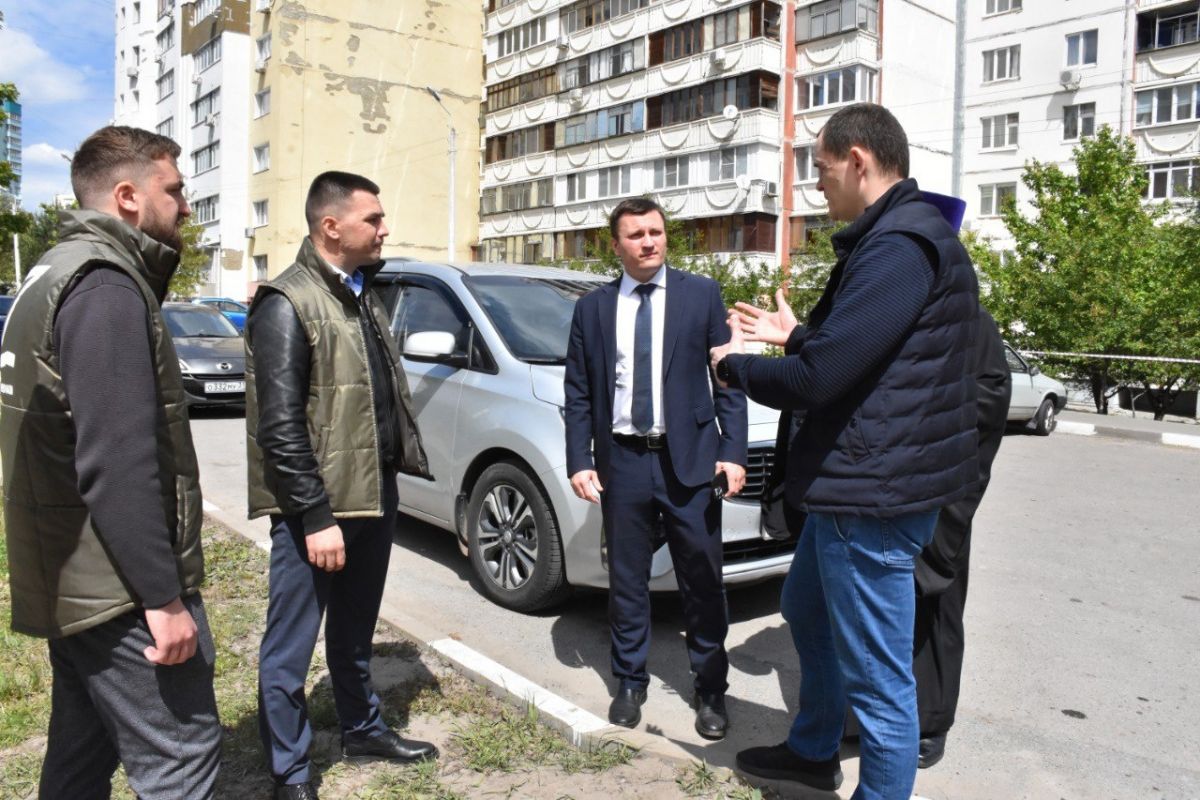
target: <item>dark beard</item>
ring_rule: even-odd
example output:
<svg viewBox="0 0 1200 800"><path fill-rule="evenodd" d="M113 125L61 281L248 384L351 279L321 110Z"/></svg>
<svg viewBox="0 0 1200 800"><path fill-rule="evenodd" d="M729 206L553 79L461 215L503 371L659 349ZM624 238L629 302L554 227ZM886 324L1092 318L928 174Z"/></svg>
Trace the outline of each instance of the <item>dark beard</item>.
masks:
<svg viewBox="0 0 1200 800"><path fill-rule="evenodd" d="M178 253L182 254L183 245L180 228L181 219L173 223L166 223L156 218L146 220L140 229L146 235L152 239L173 249Z"/></svg>

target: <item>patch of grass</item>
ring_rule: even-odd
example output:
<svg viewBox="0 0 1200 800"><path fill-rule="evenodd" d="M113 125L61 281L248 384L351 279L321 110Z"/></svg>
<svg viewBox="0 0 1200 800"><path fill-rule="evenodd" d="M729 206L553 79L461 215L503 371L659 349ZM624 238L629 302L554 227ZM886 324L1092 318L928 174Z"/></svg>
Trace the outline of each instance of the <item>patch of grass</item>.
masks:
<svg viewBox="0 0 1200 800"><path fill-rule="evenodd" d="M439 768L437 762L428 761L405 767L386 766L373 776L363 788L352 796L360 800L465 800L465 796L442 784L439 779Z"/></svg>
<svg viewBox="0 0 1200 800"><path fill-rule="evenodd" d="M630 761L636 754L634 750L618 742L590 753L573 747L554 732L539 722L537 708L531 705L523 712L503 705L489 717L477 717L457 726L453 739L463 752L464 760L469 769L481 772L510 772L526 766L555 766L566 772L598 772Z"/></svg>
<svg viewBox="0 0 1200 800"><path fill-rule="evenodd" d="M0 748L13 746L32 736L45 733L50 713L50 665L47 645L44 640L16 633L11 630L11 598L7 557L7 545L3 527L3 515L0 513Z"/></svg>
<svg viewBox="0 0 1200 800"><path fill-rule="evenodd" d="M761 790L744 784L737 776L730 774L724 775L713 769L704 761L697 761L676 771L675 782L682 792L690 797L704 797L716 800L765 800Z"/></svg>
<svg viewBox="0 0 1200 800"><path fill-rule="evenodd" d="M19 752L5 755L0 763L0 792L5 797L25 799L36 797L42 760L42 752Z"/></svg>

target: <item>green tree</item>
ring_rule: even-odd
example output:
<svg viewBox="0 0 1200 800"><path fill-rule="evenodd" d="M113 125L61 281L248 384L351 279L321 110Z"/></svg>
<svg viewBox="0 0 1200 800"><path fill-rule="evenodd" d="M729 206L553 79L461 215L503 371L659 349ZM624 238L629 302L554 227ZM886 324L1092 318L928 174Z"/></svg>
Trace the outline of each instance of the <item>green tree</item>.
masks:
<svg viewBox="0 0 1200 800"><path fill-rule="evenodd" d="M1107 355L1186 356L1186 320L1195 318L1182 304L1195 302L1195 291L1172 291L1179 276L1178 254L1185 250L1183 238L1161 225L1167 209L1143 203L1147 177L1135 160L1134 142L1105 126L1074 149L1073 175L1054 164L1031 161L1024 170L1021 182L1030 190L1033 213L1026 217L1011 200L1002 209L1002 219L1016 243L1015 254L1003 262L998 258L980 259L982 297L1012 344L1026 349ZM1105 414L1113 386L1134 381L1164 385L1184 385L1196 379L1177 367L1152 372L1146 362L1085 358L1069 361L1065 366L1090 382L1097 410Z"/></svg>
<svg viewBox="0 0 1200 800"><path fill-rule="evenodd" d="M170 295L176 298L184 298L193 296L204 281L205 275L212 260L212 251L201 246L205 226L187 219L181 227L181 235L183 242L180 263L169 284Z"/></svg>

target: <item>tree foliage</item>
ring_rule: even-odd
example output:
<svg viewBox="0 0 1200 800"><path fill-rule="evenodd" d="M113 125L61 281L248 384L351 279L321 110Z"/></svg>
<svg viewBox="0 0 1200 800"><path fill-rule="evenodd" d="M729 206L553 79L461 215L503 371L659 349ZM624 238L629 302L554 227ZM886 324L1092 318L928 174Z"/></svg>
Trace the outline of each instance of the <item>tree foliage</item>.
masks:
<svg viewBox="0 0 1200 800"><path fill-rule="evenodd" d="M170 296L177 298L186 298L195 295L198 288L202 285L212 259L212 251L203 247L202 240L205 226L187 219L181 227L181 235L183 243L179 265L169 284Z"/></svg>
<svg viewBox="0 0 1200 800"><path fill-rule="evenodd" d="M1015 243L1015 254L1003 262L997 257L979 259L982 297L1012 344L1026 349L1106 355L1172 356L1192 359L1200 356L1195 325L1200 286L1194 278L1184 287L1179 280L1186 274L1195 275L1198 237L1185 235L1181 228L1196 229L1194 223L1166 224L1167 206L1145 204L1146 176L1137 162L1134 142L1105 126L1074 149L1074 173L1068 173L1054 163L1029 162L1021 181L1030 190L1032 213L1028 216L1009 200L1000 214ZM1098 411L1106 412L1113 385L1135 383L1156 386L1158 400L1169 401L1180 387L1193 384L1200 375L1183 365L1157 365L1145 362L1093 358L1070 360L1063 365L1089 381Z"/></svg>
<svg viewBox="0 0 1200 800"><path fill-rule="evenodd" d="M0 247L7 249L10 244L12 234L19 234L24 231L29 222L27 214L17 207L15 203L9 202L4 207L0 207ZM3 101L17 101L19 94L14 84L10 83L0 83L0 124L7 119L7 115L2 108ZM0 190L7 189L14 181L16 176L9 161L0 161Z"/></svg>

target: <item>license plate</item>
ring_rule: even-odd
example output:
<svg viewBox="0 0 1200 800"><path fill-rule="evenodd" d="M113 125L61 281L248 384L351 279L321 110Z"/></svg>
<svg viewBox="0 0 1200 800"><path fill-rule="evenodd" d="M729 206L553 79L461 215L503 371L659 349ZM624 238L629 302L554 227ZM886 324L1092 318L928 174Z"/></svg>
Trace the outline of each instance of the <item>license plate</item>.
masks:
<svg viewBox="0 0 1200 800"><path fill-rule="evenodd" d="M239 381L227 381L205 382L204 386L206 394L213 394L243 392L245 391L245 380Z"/></svg>

